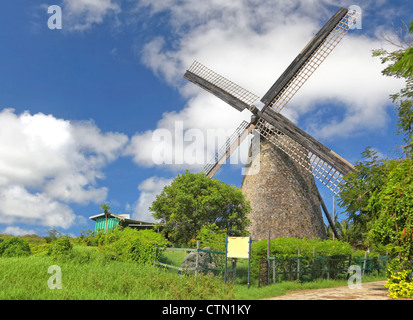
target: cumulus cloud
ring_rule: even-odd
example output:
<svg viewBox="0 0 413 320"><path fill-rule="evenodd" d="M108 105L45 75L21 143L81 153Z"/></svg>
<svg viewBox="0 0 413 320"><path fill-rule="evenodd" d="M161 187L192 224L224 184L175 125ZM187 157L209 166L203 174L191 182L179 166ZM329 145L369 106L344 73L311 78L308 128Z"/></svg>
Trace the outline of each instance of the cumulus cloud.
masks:
<svg viewBox="0 0 413 320"><path fill-rule="evenodd" d="M104 134L91 122L72 122L40 113L33 115L26 111L19 115L15 114L13 109L3 109L0 113L0 197L2 205L0 209L0 221L4 223L12 223L17 221L33 223L48 226L68 228L75 220L76 216L70 208L67 203L87 204L91 202L96 203L104 201L108 191L107 187L98 187L98 180L105 178L102 170L106 165L117 158L121 153L128 139L124 134L109 132Z"/></svg>
<svg viewBox="0 0 413 320"><path fill-rule="evenodd" d="M73 31L83 31L92 27L93 25L102 23L105 17L112 14L113 15L119 14L121 11L120 5L111 0L63 0L63 13L65 21L64 28Z"/></svg>
<svg viewBox="0 0 413 320"><path fill-rule="evenodd" d="M136 202L133 209L133 218L139 220L149 222L155 221L152 216L152 214L149 210L149 208L152 204L152 202L156 199L156 195L160 194L165 186L170 185L173 179L162 178L154 176L147 179L142 182L138 187L140 194L139 198Z"/></svg>
<svg viewBox="0 0 413 320"><path fill-rule="evenodd" d="M51 227L57 227L68 228L73 222L75 218L75 215L71 209L66 205L57 201L53 200L45 194L41 193L30 194L25 188L18 186L10 186L0 189L0 200L2 204L0 211L0 222L9 224L16 223L28 223Z"/></svg>

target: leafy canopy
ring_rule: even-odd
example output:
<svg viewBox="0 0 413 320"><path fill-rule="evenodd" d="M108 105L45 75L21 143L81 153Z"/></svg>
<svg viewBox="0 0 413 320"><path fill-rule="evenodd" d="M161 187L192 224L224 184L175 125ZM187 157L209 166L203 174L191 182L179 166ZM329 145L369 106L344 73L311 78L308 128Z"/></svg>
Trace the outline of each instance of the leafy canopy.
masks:
<svg viewBox="0 0 413 320"><path fill-rule="evenodd" d="M196 174L186 171L186 173L178 175L171 184L163 189L162 193L158 195L150 208L155 219L159 219L163 225L164 223L163 232L172 242L185 244L194 239L204 226L215 225L218 229L227 231L227 234L233 236L244 235L249 222L247 215L251 208L241 191L216 179L210 179L206 177L201 173Z"/></svg>

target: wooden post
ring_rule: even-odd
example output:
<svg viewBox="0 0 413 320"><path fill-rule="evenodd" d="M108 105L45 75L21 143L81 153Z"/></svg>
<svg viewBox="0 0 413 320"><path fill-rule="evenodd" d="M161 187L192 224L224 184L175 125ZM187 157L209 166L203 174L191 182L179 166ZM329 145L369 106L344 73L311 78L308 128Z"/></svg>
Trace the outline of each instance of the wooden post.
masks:
<svg viewBox="0 0 413 320"><path fill-rule="evenodd" d="M352 259L352 255L350 254L349 258L348 269L348 271L351 265ZM347 278L351 277L350 276L350 273L347 273Z"/></svg>
<svg viewBox="0 0 413 320"><path fill-rule="evenodd" d="M276 273L275 262L275 258L272 262L273 274L273 283L277 282L276 281Z"/></svg>
<svg viewBox="0 0 413 320"><path fill-rule="evenodd" d="M364 276L366 265L367 255L367 251L365 251L365 253L363 265L362 276Z"/></svg>
<svg viewBox="0 0 413 320"><path fill-rule="evenodd" d="M313 252L312 267L312 281L314 280L315 264L315 247L313 247Z"/></svg>
<svg viewBox="0 0 413 320"><path fill-rule="evenodd" d="M236 274L236 270L237 258L232 258L232 262L233 278L233 284L235 284Z"/></svg>
<svg viewBox="0 0 413 320"><path fill-rule="evenodd" d="M297 265L297 280L299 280L300 276L300 248L298 248L298 252Z"/></svg>
<svg viewBox="0 0 413 320"><path fill-rule="evenodd" d="M196 257L195 275L196 277L198 273L199 261L199 256L200 242L201 241L197 240L197 244Z"/></svg>

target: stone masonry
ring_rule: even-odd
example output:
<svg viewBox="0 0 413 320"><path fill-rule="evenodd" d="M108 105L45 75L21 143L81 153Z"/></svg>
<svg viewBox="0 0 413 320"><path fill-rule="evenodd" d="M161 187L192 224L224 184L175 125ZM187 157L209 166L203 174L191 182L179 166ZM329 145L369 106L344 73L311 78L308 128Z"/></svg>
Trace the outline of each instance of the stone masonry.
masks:
<svg viewBox="0 0 413 320"><path fill-rule="evenodd" d="M252 210L249 216L251 223L249 230L253 240L267 239L269 230L271 238L283 237L314 238L325 238L326 234L315 183L313 175L299 165L281 150L263 138L261 138L260 147L260 156L253 159L252 164L245 169L259 172L256 174L244 176L241 189L251 204ZM260 170L256 170L258 165Z"/></svg>

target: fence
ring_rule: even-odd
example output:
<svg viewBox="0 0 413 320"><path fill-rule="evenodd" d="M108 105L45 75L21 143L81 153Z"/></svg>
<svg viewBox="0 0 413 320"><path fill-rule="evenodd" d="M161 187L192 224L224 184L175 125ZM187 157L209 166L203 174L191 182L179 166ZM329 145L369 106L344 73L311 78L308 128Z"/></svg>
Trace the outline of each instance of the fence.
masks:
<svg viewBox="0 0 413 320"><path fill-rule="evenodd" d="M347 279L349 276L348 270L351 265L356 265L360 267L363 276L365 274L369 275L375 273L379 275L385 274L386 270L386 266L389 259L389 256L373 257L365 257L340 257L314 256L310 257L306 256L284 257L270 257L267 259L260 259L259 264L259 272L258 277L260 286L267 284L271 282L292 281L298 280L303 281L313 281L317 279Z"/></svg>
<svg viewBox="0 0 413 320"><path fill-rule="evenodd" d="M171 247L169 248L156 250L155 258L153 264L153 265L183 274L195 274L201 273L206 274L223 275L225 264L225 253L211 250L202 249L182 248ZM232 268L227 270L231 272Z"/></svg>
<svg viewBox="0 0 413 320"><path fill-rule="evenodd" d="M212 275L216 277L220 277L224 280L226 256L226 253L212 250L203 249L181 248L172 247L164 249L157 249L153 264L155 266L163 268L169 272L174 272L185 275L195 275L199 274L208 275ZM248 284L248 261L244 259L227 258L226 277L226 282L242 284Z"/></svg>
<svg viewBox="0 0 413 320"><path fill-rule="evenodd" d="M299 280L303 282L312 281L319 279L347 279L350 275L348 272L350 265L356 265L360 267L362 274L372 275L370 274L384 275L389 258L388 256L374 257L368 257L367 254L363 257L355 257L351 256L345 257L331 256L307 256L301 255L285 257L279 256L273 256L266 259L259 259L255 265L256 270L252 270L252 274L258 282L258 286L285 281L294 281ZM225 269L225 252L196 248L183 248L171 247L164 249L157 248L153 265L165 269L169 271L187 275L208 274L212 274L223 278ZM228 258L227 265L227 277L228 281L241 284L247 283L248 265L246 259L234 259Z"/></svg>

